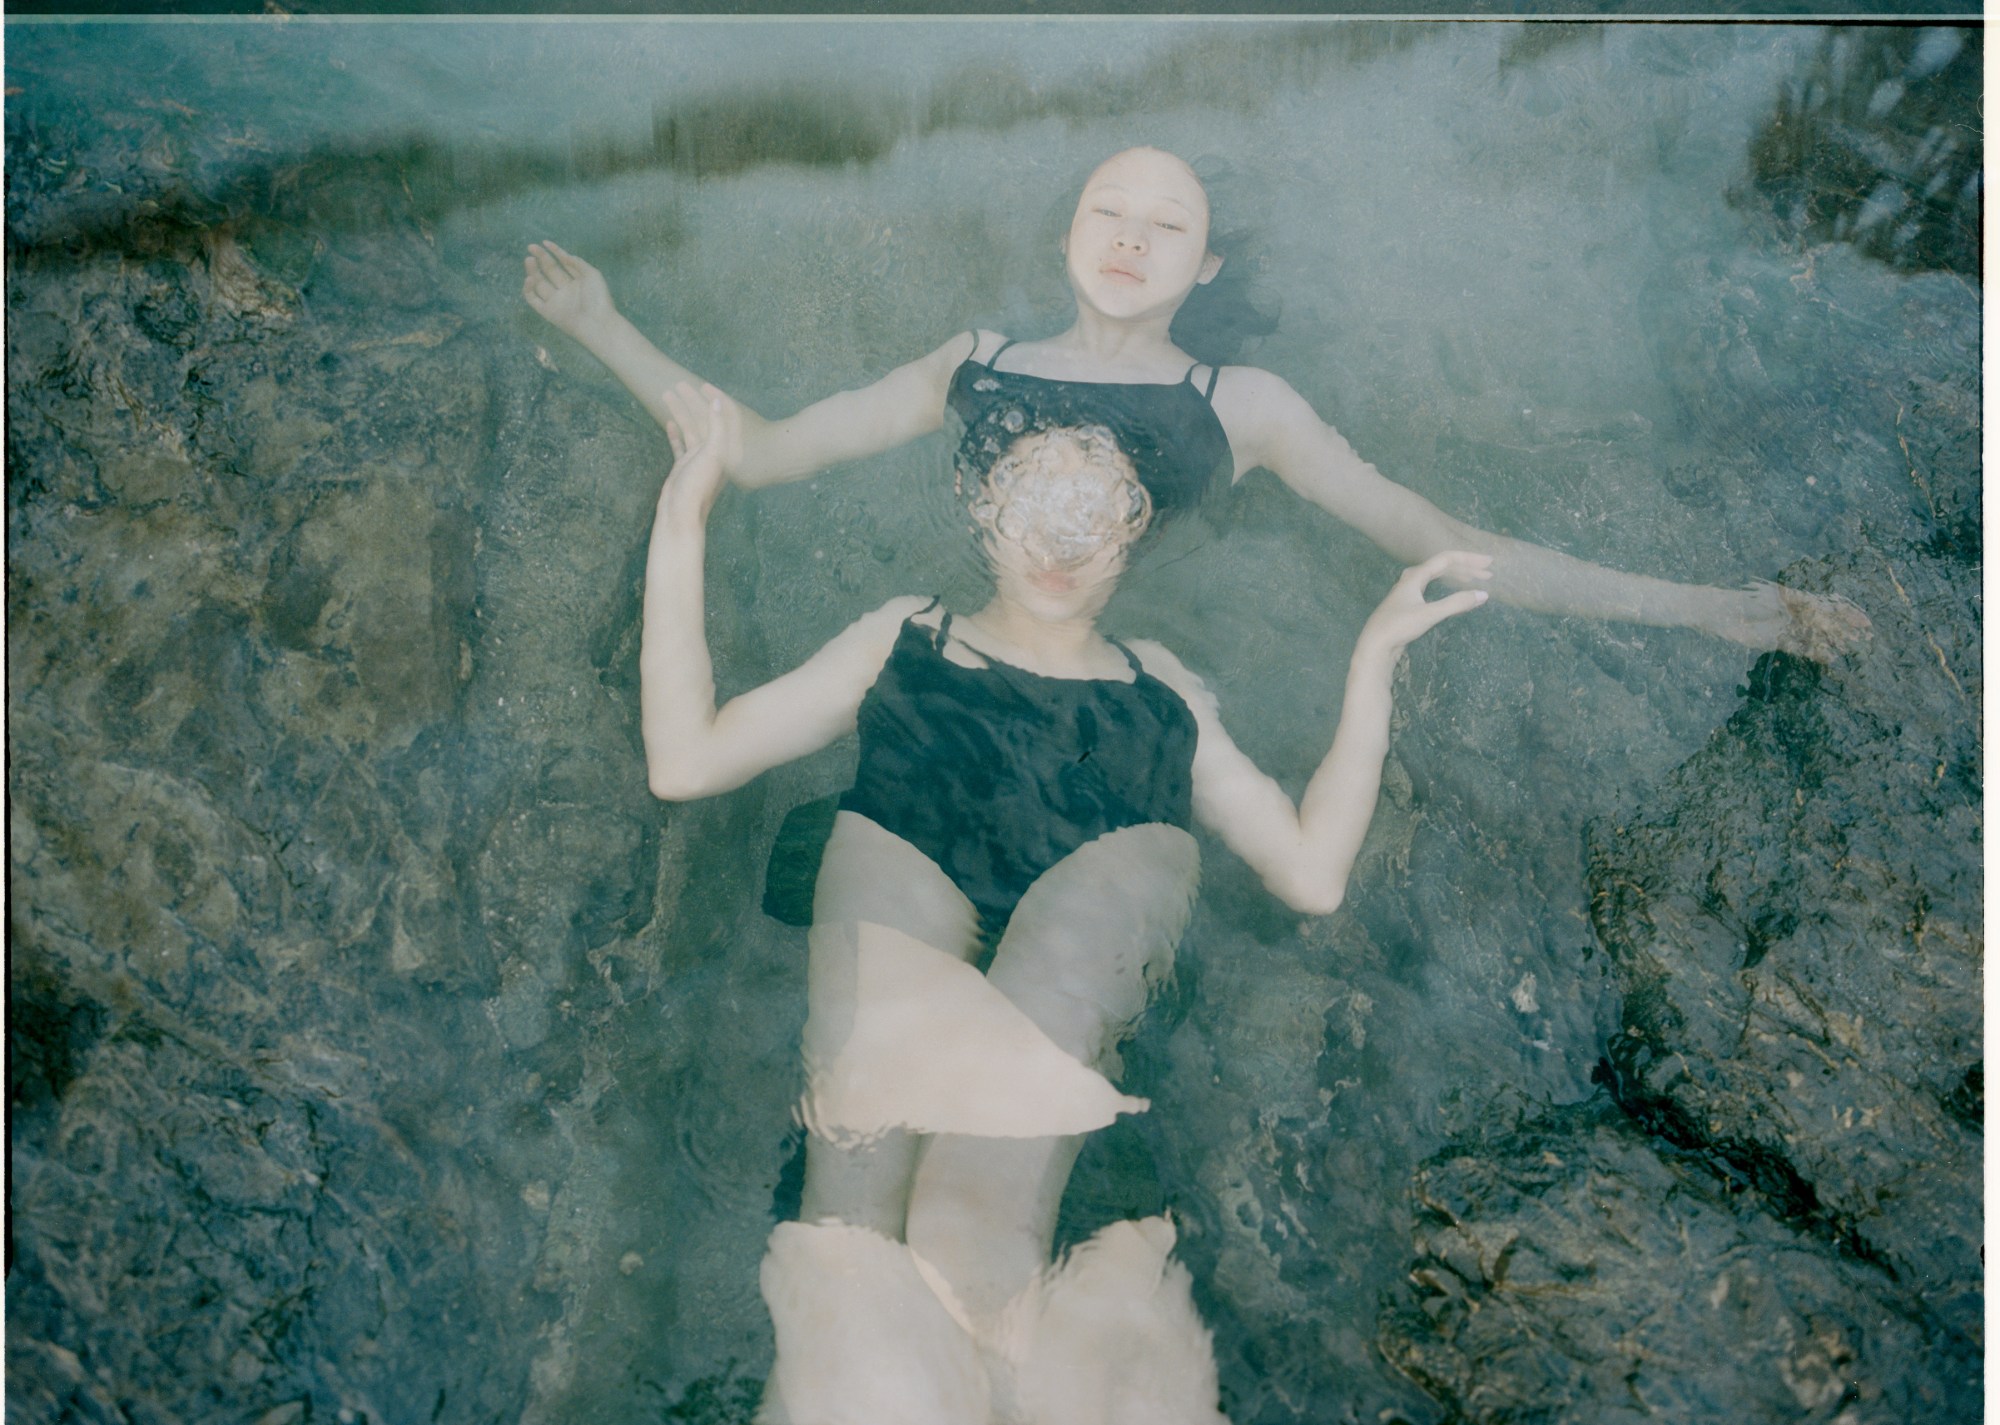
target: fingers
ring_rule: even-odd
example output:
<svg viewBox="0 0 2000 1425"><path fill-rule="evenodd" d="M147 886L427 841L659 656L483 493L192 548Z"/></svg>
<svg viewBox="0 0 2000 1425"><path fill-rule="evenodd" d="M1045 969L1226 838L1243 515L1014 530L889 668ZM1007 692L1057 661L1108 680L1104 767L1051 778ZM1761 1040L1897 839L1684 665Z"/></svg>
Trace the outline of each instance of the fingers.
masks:
<svg viewBox="0 0 2000 1425"><path fill-rule="evenodd" d="M551 242L535 242L530 244L524 262L528 284L544 283L547 290L543 295L550 295L583 276L588 266Z"/></svg>
<svg viewBox="0 0 2000 1425"><path fill-rule="evenodd" d="M554 300L568 281L567 276L542 249L540 244L532 244L524 260L523 298L532 306L542 308Z"/></svg>
<svg viewBox="0 0 2000 1425"><path fill-rule="evenodd" d="M677 465L687 456L690 446L686 408L675 392L670 390L662 393L663 402L667 408L669 415L665 423L665 429Z"/></svg>
<svg viewBox="0 0 2000 1425"><path fill-rule="evenodd" d="M701 390L708 399L711 429L727 450L735 450L740 439L741 421L741 407L713 384L703 383Z"/></svg>
<svg viewBox="0 0 2000 1425"><path fill-rule="evenodd" d="M1452 553L1447 550L1434 555L1419 564L1407 568L1402 577L1421 586L1427 585L1434 580L1442 576Z"/></svg>
<svg viewBox="0 0 2000 1425"><path fill-rule="evenodd" d="M699 454L716 446L727 452L737 438L740 427L740 409L718 387L705 383L699 386L684 381L662 391L662 401L668 411L667 432L677 458L688 452Z"/></svg>
<svg viewBox="0 0 2000 1425"><path fill-rule="evenodd" d="M662 391L662 400L668 411L667 433L677 458L699 443L692 434L699 431L705 434L702 424L695 420L694 387L686 382Z"/></svg>
<svg viewBox="0 0 2000 1425"><path fill-rule="evenodd" d="M1407 569L1402 577L1420 589L1441 578L1448 578L1456 582L1484 581L1492 576L1492 556L1468 551L1442 551Z"/></svg>
<svg viewBox="0 0 2000 1425"><path fill-rule="evenodd" d="M1490 599L1486 589L1464 588L1431 601L1424 596L1427 585L1442 577L1461 584L1481 583L1491 578L1491 556L1463 551L1445 551L1405 570L1369 624L1394 646L1401 648L1441 622L1480 607Z"/></svg>
<svg viewBox="0 0 2000 1425"><path fill-rule="evenodd" d="M1392 597L1415 604L1421 620L1419 632L1426 630L1446 618L1467 612L1488 601L1489 595L1484 589L1462 587L1490 580L1492 573L1492 556L1465 551L1443 551L1405 570ZM1424 598L1428 585L1440 578L1460 586L1461 591L1433 601Z"/></svg>
<svg viewBox="0 0 2000 1425"><path fill-rule="evenodd" d="M1484 590L1464 590L1426 603L1426 609L1433 615L1432 625L1447 618L1468 612L1488 602L1489 594Z"/></svg>
<svg viewBox="0 0 2000 1425"><path fill-rule="evenodd" d="M545 241L544 245L569 276L580 278L587 269L587 265L551 241Z"/></svg>

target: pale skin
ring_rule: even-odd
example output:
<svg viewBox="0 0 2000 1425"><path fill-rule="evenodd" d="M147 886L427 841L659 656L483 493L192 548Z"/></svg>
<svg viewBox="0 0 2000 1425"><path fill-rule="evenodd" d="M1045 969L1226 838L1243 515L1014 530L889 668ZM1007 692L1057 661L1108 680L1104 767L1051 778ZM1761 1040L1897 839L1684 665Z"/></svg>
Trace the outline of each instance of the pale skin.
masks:
<svg viewBox="0 0 2000 1425"><path fill-rule="evenodd" d="M926 608L924 598L895 598L857 620L797 668L718 707L705 627L704 562L707 519L724 482L722 452L739 439L742 412L717 390L683 384L659 397L677 462L658 501L647 566L641 649L642 728L651 790L669 801L719 794L849 733L904 624ZM1364 625L1350 660L1344 702L1332 744L1297 803L1232 741L1203 682L1160 644L1130 644L1145 670L1178 693L1194 715L1193 811L1288 907L1324 915L1339 907L1376 804L1389 738L1392 676L1409 643L1440 622L1486 602L1483 588L1426 598L1430 583L1484 584L1492 575L1487 555L1447 550L1404 572ZM845 1222L909 1240L975 1315L999 1312L1047 1263L1062 1192L1083 1138L889 1133L858 1150L810 1135L802 1220ZM1115 1073L1114 1045L1143 1005L1148 982L1173 947L1149 942L1145 926L1192 883L1192 862L1174 862L1180 830L1156 824L1113 832L1064 859L1031 888L996 950L987 978L1076 1062ZM976 614L954 621L946 658L1007 663L1050 677L1130 681L1131 665L1095 626L1123 567L1133 530L1090 552L1042 553L988 521L982 525L996 592ZM970 959L978 947L968 919L913 903L957 894L924 855L863 818L858 828L877 848L861 859L830 847L821 872L809 969L808 1061L818 1023L852 1019L855 1004L839 1000L847 959L893 916L944 954ZM1056 431L1020 442L1062 442ZM914 1054L904 1073L927 1071Z"/></svg>
<svg viewBox="0 0 2000 1425"><path fill-rule="evenodd" d="M1468 525L1379 473L1283 379L1253 366L1227 366L1217 375L1212 402L1233 450L1237 480L1260 466L1406 564L1418 565L1447 550L1478 553L1490 560L1489 592L1500 601L1539 611L1699 629L1753 649L1779 648L1825 660L1853 647L1869 635L1868 619L1855 605L1761 582L1739 589L1682 584L1618 571ZM1087 181L1062 247L1076 318L1060 335L1007 348L1005 370L1069 381L1166 383L1180 381L1194 361L1170 339L1172 317L1196 286L1213 279L1224 260L1207 249L1209 206L1203 187L1180 158L1142 147L1112 156ZM866 386L833 395L777 421L743 408L720 454L725 477L749 489L783 483L907 443L942 427L951 375L970 354L990 360L1002 338L981 331L971 340L961 334ZM525 260L524 296L531 307L602 361L663 425L671 418L664 392L699 379L648 341L616 308L601 272L553 243L532 244ZM706 416L690 412L698 432Z"/></svg>

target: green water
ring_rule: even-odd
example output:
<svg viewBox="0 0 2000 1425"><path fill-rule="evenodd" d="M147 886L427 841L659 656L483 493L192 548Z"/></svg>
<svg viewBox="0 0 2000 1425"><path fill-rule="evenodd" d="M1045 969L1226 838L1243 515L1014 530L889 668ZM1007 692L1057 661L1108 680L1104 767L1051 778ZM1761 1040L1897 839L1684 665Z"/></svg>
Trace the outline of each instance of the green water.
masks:
<svg viewBox="0 0 2000 1425"><path fill-rule="evenodd" d="M601 265L623 310L677 358L769 413L860 382L972 325L1040 336L1067 320L1056 240L1070 187L1104 154L1143 141L1196 159L1277 328L1247 358L1286 377L1381 470L1468 522L1633 571L1721 585L1781 574L1854 595L1918 660L1864 665L1914 748L1968 745L1977 689L1979 287L1969 265L1978 33L1761 27L787 20L783 22L18 24L8 26L10 684L17 1063L11 1390L118 1402L127 1419L640 1421L742 1418L770 1354L755 1269L789 1159L804 939L758 913L766 849L788 808L844 785L853 752L839 747L715 802L662 808L647 797L636 737L637 575L666 447L628 397L518 300L524 245L548 237ZM1444 1417L1377 1348L1378 1316L1410 1300L1411 1174L1443 1146L1600 1093L1592 1073L1626 1020L1590 918L1585 824L1623 825L1730 717L1755 655L1697 635L1493 609L1427 637L1408 663L1382 810L1343 913L1301 922L1214 843L1177 980L1129 1048L1127 1085L1155 1106L1088 1147L1064 1215L1065 1241L1120 1215L1173 1210L1238 1423ZM1114 633L1161 638L1207 679L1243 747L1296 792L1325 748L1353 633L1395 573L1390 559L1259 472L1153 549L1110 610ZM778 673L889 594L975 589L942 437L793 487L725 498L713 522L710 627L723 693ZM1886 783L1855 817L1921 829L1902 853L1941 918L1977 924L1976 850ZM1837 853L1772 836L1742 857Z"/></svg>

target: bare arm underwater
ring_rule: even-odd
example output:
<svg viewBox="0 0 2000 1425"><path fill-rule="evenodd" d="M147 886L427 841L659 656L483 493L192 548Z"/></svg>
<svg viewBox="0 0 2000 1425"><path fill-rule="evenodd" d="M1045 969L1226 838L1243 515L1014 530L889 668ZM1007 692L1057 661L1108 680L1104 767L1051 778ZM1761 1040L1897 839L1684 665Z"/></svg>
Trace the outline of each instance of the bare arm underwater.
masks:
<svg viewBox="0 0 2000 1425"><path fill-rule="evenodd" d="M1869 637L1869 620L1854 604L1760 582L1738 589L1685 584L1616 570L1465 524L1380 474L1284 380L1255 367L1227 367L1215 387L1215 406L1236 453L1238 477L1255 467L1270 468L1291 490L1354 528L1399 561L1413 565L1450 549L1492 556L1491 596L1510 605L1542 612L1696 629L1757 650L1780 649L1825 661ZM961 334L869 385L832 395L778 421L739 407L742 419L718 454L726 477L748 489L783 483L898 446L941 428L951 373L968 352ZM663 391L697 378L654 346L617 311L598 270L549 242L530 247L523 296L534 309L600 359L663 426L670 420ZM707 413L689 413L698 439Z"/></svg>
<svg viewBox="0 0 2000 1425"><path fill-rule="evenodd" d="M1195 714L1199 734L1194 766L1195 813L1257 872L1271 893L1292 908L1308 914L1330 914L1343 902L1348 880L1378 802L1382 770L1389 746L1392 677L1408 645L1442 620L1478 607L1488 596L1482 587L1427 601L1424 591L1433 580L1485 583L1491 562L1482 555L1450 550L1406 570L1363 627L1350 660L1342 706L1332 744L1296 806L1275 780L1259 769L1222 728L1214 696L1168 650L1147 641L1133 645L1150 671L1181 693Z"/></svg>
<svg viewBox="0 0 2000 1425"><path fill-rule="evenodd" d="M1511 605L1541 612L1698 629L1754 649L1778 648L1823 659L1868 636L1869 620L1846 600L1825 599L1762 582L1740 589L1693 585L1618 571L1520 540L1488 533L1450 517L1429 501L1381 475L1285 381L1260 369L1233 366L1217 384L1216 405L1238 455L1239 473L1260 465L1271 470L1293 491L1353 527L1393 557L1412 564L1449 549L1477 551L1493 557L1492 597Z"/></svg>
<svg viewBox="0 0 2000 1425"><path fill-rule="evenodd" d="M860 701L879 673L902 621L926 602L916 598L898 598L857 620L798 668L716 707L712 660L706 638L704 580L707 518L722 484L720 450L737 434L734 404L710 386L705 409L689 384L659 398L677 460L658 501L646 567L640 660L641 718L650 789L664 800L687 800L732 790L764 771L820 749L852 730ZM700 411L706 434L691 444L682 437Z"/></svg>
<svg viewBox="0 0 2000 1425"><path fill-rule="evenodd" d="M768 420L738 403L741 421L719 453L723 474L741 487L756 488L798 480L829 467L897 447L938 429L943 422L945 394L952 372L968 346L962 335L864 387L824 398L781 420ZM664 428L671 419L665 392L700 379L654 346L615 308L601 272L550 242L530 246L522 295L532 308L601 361ZM705 411L688 412L693 439L700 440L708 420Z"/></svg>

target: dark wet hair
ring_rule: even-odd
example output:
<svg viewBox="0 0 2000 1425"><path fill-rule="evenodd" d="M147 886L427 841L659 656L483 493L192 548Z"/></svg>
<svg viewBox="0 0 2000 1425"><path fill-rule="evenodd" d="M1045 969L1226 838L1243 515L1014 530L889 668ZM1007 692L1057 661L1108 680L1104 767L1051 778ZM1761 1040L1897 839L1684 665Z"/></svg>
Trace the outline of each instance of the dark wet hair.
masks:
<svg viewBox="0 0 2000 1425"><path fill-rule="evenodd" d="M1189 162L1208 197L1210 209L1209 251L1225 258L1221 269L1209 283L1196 286L1174 318L1169 332L1175 343L1201 362L1217 366L1240 363L1257 340L1277 330L1280 313L1275 303L1267 307L1255 300L1255 283L1264 265L1252 232L1246 227L1222 227L1218 214L1246 211L1239 201L1234 171L1224 159L1205 155Z"/></svg>
<svg viewBox="0 0 2000 1425"><path fill-rule="evenodd" d="M1172 321L1169 337L1197 361L1216 366L1242 363L1257 341L1277 330L1281 311L1275 302L1260 301L1256 283L1266 266L1251 228L1220 226L1219 214L1246 210L1239 202L1234 168L1220 156L1208 155L1186 161L1207 195L1211 215L1207 249L1225 260L1214 279L1193 289ZM1058 235L1067 232L1085 183L1110 153L1076 175L1058 201L1053 224Z"/></svg>

